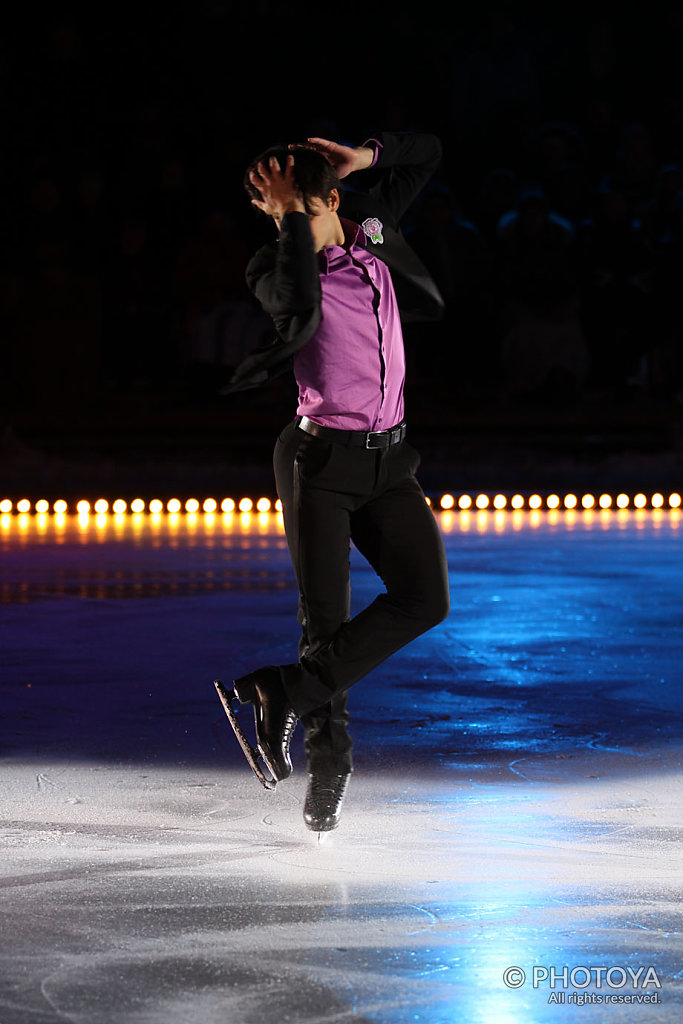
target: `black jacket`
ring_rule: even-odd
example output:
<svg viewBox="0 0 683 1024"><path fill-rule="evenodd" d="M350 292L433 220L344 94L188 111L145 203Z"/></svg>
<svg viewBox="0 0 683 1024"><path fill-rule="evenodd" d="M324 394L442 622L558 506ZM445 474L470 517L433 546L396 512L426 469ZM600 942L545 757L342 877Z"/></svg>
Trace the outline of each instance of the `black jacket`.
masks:
<svg viewBox="0 0 683 1024"><path fill-rule="evenodd" d="M402 320L406 321L442 319L444 305L443 300L428 271L407 243L399 228L400 219L436 170L441 158L441 144L434 135L382 133L377 138L383 144L372 172L374 183L367 192L345 190L340 211L342 216L359 224L375 220L381 224L381 231L374 238L366 237L367 248L390 267ZM307 215L294 211L283 218L278 240L260 248L246 267L247 284L275 325L277 337L271 344L254 352L240 363L224 393L231 393L260 385L282 374L291 366L292 356L312 337L320 321L321 291L317 256L313 250Z"/></svg>

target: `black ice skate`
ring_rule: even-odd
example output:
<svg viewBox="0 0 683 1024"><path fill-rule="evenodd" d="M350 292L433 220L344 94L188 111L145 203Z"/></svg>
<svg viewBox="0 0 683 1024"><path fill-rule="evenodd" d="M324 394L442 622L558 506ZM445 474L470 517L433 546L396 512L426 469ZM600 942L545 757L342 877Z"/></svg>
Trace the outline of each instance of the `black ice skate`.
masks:
<svg viewBox="0 0 683 1024"><path fill-rule="evenodd" d="M338 826L345 794L350 777L350 773L337 774L317 772L309 773L303 815L307 828L320 834L333 830Z"/></svg>
<svg viewBox="0 0 683 1024"><path fill-rule="evenodd" d="M220 680L215 680L214 684L217 692L227 716L248 763L256 777L267 790L274 790L277 784L277 780L271 771L271 777L266 776L259 762L261 758L267 766L261 751L251 746L242 729L232 705L232 701L239 701L234 690L227 691Z"/></svg>

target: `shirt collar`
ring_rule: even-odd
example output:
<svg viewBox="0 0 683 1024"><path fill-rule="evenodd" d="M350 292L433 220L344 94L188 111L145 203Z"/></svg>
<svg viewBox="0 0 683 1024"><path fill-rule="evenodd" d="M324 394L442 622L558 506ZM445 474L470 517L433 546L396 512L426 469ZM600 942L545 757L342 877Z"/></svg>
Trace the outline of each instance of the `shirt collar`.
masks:
<svg viewBox="0 0 683 1024"><path fill-rule="evenodd" d="M344 233L344 241L342 245L333 245L325 247L318 253L319 263L321 272L327 274L329 270L330 264L355 247L360 246L365 248L365 234L360 226L353 221L339 217Z"/></svg>

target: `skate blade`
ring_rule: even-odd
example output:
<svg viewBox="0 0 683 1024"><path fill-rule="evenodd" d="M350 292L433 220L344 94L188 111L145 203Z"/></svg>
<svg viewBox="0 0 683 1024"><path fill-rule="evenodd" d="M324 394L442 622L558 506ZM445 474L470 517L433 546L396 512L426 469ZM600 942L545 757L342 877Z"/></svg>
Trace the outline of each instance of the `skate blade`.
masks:
<svg viewBox="0 0 683 1024"><path fill-rule="evenodd" d="M249 742L238 720L232 705L233 701L239 702L234 690L227 691L220 680L215 680L214 684L220 700L237 739L248 763L259 782L268 790L275 790L277 781L271 768L260 749L254 748ZM259 759L263 761L271 776L266 775L260 764Z"/></svg>

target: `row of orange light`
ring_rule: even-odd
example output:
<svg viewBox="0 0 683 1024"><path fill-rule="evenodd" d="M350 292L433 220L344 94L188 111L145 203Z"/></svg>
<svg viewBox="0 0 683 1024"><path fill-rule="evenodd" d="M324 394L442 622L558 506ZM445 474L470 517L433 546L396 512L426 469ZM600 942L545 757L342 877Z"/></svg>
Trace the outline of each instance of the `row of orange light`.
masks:
<svg viewBox="0 0 683 1024"><path fill-rule="evenodd" d="M442 495L439 504L443 510L453 509L468 510L472 509L485 510L492 508L496 510L503 510L509 507L515 510L525 509L539 510L544 507L550 510L564 509L571 510L579 508L589 510L594 508L609 509L613 507L624 509L631 507L643 509L649 506L653 508L680 508L682 501L681 494L671 493L666 497L661 493L654 493L649 498L642 492L631 497L624 493L614 496L604 493L598 496L589 493L581 496L571 493L562 496L553 493L544 498L535 493L527 498L517 493L509 499L504 495L498 494L491 498L485 494L480 494L475 497L465 494L456 497L450 494Z"/></svg>
<svg viewBox="0 0 683 1024"><path fill-rule="evenodd" d="M663 493L654 493L649 497L642 492L631 497L623 492L614 496L607 494L596 496L592 494L577 495L569 492L563 496L552 494L544 497L535 493L526 498L518 493L509 498L501 493L491 498L485 494L455 496L451 494L443 494L437 504L443 510L458 509L464 511L474 509L482 511L492 508L499 511L509 508L516 510L528 509L539 510L545 507L550 510L582 508L588 510L598 507L602 509L655 508L680 508L682 501L680 493L670 493L667 498ZM117 499L110 503L107 499L101 498L93 502L83 499L76 503L75 508L79 515L87 515L91 513L123 515L129 512L159 514L165 511L170 514L203 512L210 513L259 512L282 511L281 502L262 497L254 500L245 496L238 501L226 497L219 503L215 498L207 498L202 502L192 497L183 502L174 498L164 502L156 498L147 503L140 497L129 502L123 499ZM0 514L22 513L65 514L69 511L68 503L62 499L51 503L44 498L33 503L26 498L15 502L4 498L0 503Z"/></svg>
<svg viewBox="0 0 683 1024"><path fill-rule="evenodd" d="M274 503L268 498L262 497L255 501L246 497L236 502L231 498L223 499L220 503L211 497L200 503L197 499L191 498L183 503L177 499L170 499L165 503L158 499L154 499L147 503L141 498L135 499L129 503L123 499L117 499L111 503L106 499L102 498L93 502L83 499L76 503L75 508L78 515L89 515L90 513L123 515L130 512L138 514L147 511L152 514L160 514L165 511L174 515L183 511L190 513L214 513L218 511L229 514L238 511L244 513L255 511L265 513L274 509L279 512L282 508L279 500ZM56 514L66 514L69 510L68 502L59 499L52 504L44 498L33 503L27 499L21 499L15 504L9 499L2 499L0 503L0 513L7 514L12 512L46 514L52 511Z"/></svg>

